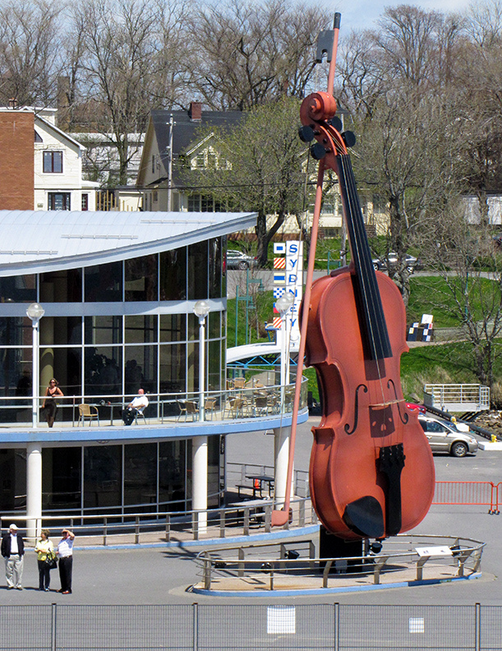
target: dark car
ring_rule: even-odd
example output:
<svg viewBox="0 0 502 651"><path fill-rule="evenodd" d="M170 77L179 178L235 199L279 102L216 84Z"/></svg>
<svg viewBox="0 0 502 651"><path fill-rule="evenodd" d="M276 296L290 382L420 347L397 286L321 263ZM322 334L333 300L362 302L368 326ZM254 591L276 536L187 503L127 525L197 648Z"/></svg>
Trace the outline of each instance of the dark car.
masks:
<svg viewBox="0 0 502 651"><path fill-rule="evenodd" d="M257 259L241 251L231 249L227 250L226 263L227 269L237 269L244 270L253 267L257 266Z"/></svg>
<svg viewBox="0 0 502 651"><path fill-rule="evenodd" d="M379 258L372 259L373 266L375 270L386 271L388 263L392 272L397 267L398 259L398 255L394 252L390 252L388 256L384 255ZM409 254L404 255L406 267L409 273L413 273L420 265L419 259Z"/></svg>

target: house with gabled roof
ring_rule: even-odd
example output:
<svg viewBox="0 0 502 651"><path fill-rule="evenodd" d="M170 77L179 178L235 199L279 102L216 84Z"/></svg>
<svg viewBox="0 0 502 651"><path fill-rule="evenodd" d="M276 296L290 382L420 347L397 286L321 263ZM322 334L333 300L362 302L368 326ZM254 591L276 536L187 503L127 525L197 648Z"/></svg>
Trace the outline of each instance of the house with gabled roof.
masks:
<svg viewBox="0 0 502 651"><path fill-rule="evenodd" d="M143 210L153 211L164 210L198 212L220 211L222 206L216 205L212 197L194 189L188 188L178 169L173 163L183 157L190 168L204 167L218 158L218 152L213 148L210 134L201 139L196 136L199 130L213 126L230 128L239 123L243 115L242 111L203 111L200 103L192 102L188 111L152 110L146 132L137 185L143 196Z"/></svg>

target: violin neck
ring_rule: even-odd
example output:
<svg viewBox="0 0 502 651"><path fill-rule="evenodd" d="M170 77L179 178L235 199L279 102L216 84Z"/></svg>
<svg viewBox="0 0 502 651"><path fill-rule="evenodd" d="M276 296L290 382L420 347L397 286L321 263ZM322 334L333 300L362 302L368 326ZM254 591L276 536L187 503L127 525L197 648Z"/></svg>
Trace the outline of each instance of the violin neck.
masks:
<svg viewBox="0 0 502 651"><path fill-rule="evenodd" d="M362 338L366 356L372 360L381 360L392 356L392 351L379 290L368 241L350 158L348 154L341 154L336 157L338 165L337 173L339 180L342 201L355 273L353 277L354 288Z"/></svg>

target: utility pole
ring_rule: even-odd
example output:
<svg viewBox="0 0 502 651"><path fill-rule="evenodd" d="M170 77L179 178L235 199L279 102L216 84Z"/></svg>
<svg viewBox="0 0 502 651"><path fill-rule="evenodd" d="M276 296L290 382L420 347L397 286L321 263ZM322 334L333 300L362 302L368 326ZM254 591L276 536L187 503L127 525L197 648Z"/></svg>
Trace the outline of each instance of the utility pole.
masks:
<svg viewBox="0 0 502 651"><path fill-rule="evenodd" d="M169 123L169 133L168 156L168 183L167 206L167 211L170 212L172 211L172 195L173 187L172 189L173 175L173 132L175 124L174 119L171 113Z"/></svg>

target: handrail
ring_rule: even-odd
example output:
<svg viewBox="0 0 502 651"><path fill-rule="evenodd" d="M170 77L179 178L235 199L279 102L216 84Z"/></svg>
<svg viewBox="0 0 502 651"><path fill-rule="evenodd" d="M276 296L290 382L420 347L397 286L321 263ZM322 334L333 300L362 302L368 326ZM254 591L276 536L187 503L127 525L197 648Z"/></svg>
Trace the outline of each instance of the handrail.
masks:
<svg viewBox="0 0 502 651"><path fill-rule="evenodd" d="M215 391L204 391L204 421L229 420L278 416L292 413L294 384L280 385L257 385L252 382L241 387L231 387ZM201 395L197 390L193 392L157 393L147 394L149 405L145 410L146 419L161 422L186 422L199 421L198 403ZM63 414L63 421L58 419L56 426L79 426L78 405L84 402L97 407L100 413L100 420L112 422L118 418L124 408L135 395L121 393L117 394L66 395L58 400L59 407ZM12 423L9 423L9 416L3 418L3 424L8 427L25 428L32 428L32 398L28 396L0 396L0 410L12 415ZM308 404L307 377L302 379L301 398L301 408L305 409ZM41 409L45 397L39 397L39 417L42 427L46 427ZM27 418L25 422L17 420L19 413L25 409ZM186 403L191 403L193 410L186 411Z"/></svg>
<svg viewBox="0 0 502 651"><path fill-rule="evenodd" d="M281 546L279 559L263 553L257 558L251 558L249 552L255 555L258 549L271 549L273 545L254 545L201 551L196 558L204 589L210 592L213 581L220 580L224 589L237 591L247 589L250 577L254 577L253 590L271 591L290 588L289 574L297 587L300 570L303 582L308 581L310 587L328 588L330 580L336 582L357 572L360 580L362 574L372 578L374 584L379 586L386 566L392 563L392 575L396 570L396 565L406 569L415 568L415 581L423 581L425 565L435 563L452 566L451 577L465 577L466 573L474 575L479 569L485 543L473 539L456 537L419 534L410 535L399 534L388 548L385 542L380 554L366 553L360 556L329 558L313 557L310 549L307 557L299 557L301 545L295 546L295 554L286 555ZM419 545L425 545L431 550L419 552ZM402 547L401 551L391 549L398 546ZM323 567L323 573L319 573L319 567ZM232 557L236 550L237 558ZM277 583L280 576L282 584ZM333 570L335 575L329 576Z"/></svg>
<svg viewBox="0 0 502 651"><path fill-rule="evenodd" d="M35 530L50 528L52 523L58 527L70 527L84 544L98 544L101 539L103 546L109 545L112 536L126 544L140 544L140 540L149 534L162 534L162 541L170 542L174 539L181 541L231 537L238 535L251 536L256 533L270 533L272 508L274 503L272 499L244 501L224 507L206 510L208 529L203 535L199 530L200 510L192 510L179 513L169 511L91 514L87 515L57 515L35 518L17 514L1 514L0 519L0 533L8 527L11 522L17 523L20 529L25 529L28 519ZM283 528L297 527L301 528L318 522L310 500L306 498L292 500L292 519Z"/></svg>

